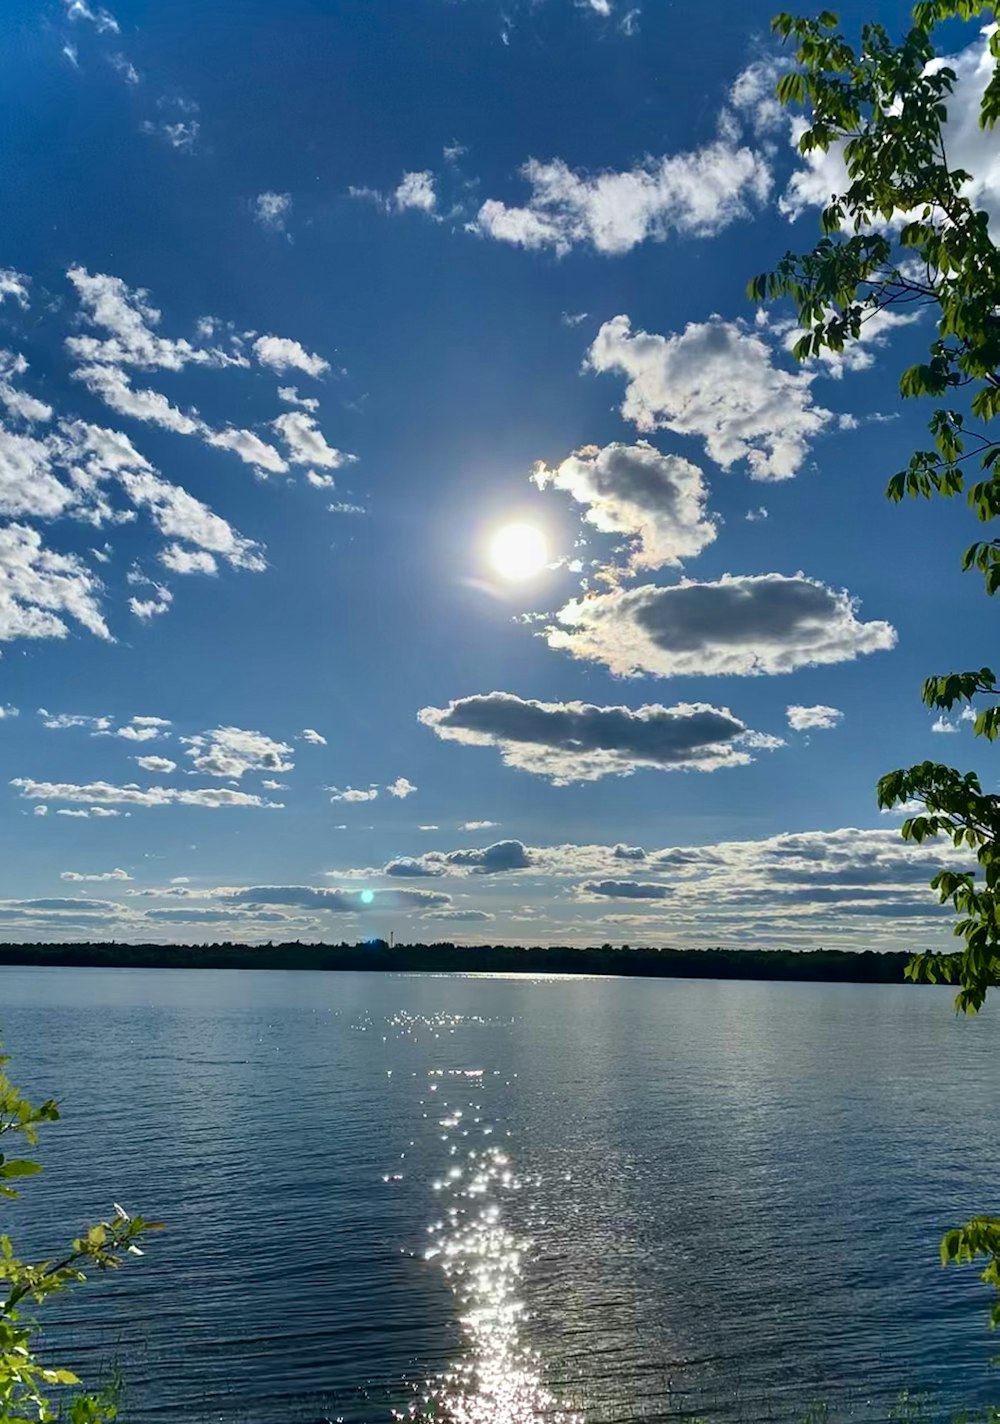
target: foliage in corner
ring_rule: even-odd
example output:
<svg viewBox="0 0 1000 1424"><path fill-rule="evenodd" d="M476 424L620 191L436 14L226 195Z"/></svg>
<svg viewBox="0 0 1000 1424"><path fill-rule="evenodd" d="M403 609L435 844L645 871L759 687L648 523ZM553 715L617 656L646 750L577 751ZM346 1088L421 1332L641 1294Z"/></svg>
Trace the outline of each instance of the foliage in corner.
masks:
<svg viewBox="0 0 1000 1424"><path fill-rule="evenodd" d="M38 1327L22 1313L26 1304L43 1302L48 1296L86 1279L85 1269L113 1270L121 1265L126 1255L143 1255L136 1238L151 1230L161 1229L163 1224L131 1216L115 1203L113 1217L90 1227L61 1253L33 1264L19 1258L9 1235L0 1233L0 1352L0 1424L29 1420L42 1424L66 1421L70 1424L109 1424L117 1415L114 1392L88 1393L73 1388L82 1383L73 1371L42 1364L32 1343ZM37 1127L60 1117L55 1101L49 1100L35 1108L11 1082L5 1070L8 1058L0 1055L0 1139L11 1133L32 1147L37 1143ZM42 1166L30 1158L10 1157L0 1151L0 1197L15 1198L19 1191L10 1183L36 1175ZM47 1391L52 1387L71 1387L74 1391L53 1404Z"/></svg>
<svg viewBox="0 0 1000 1424"><path fill-rule="evenodd" d="M840 33L838 16L826 10L811 20L781 14L772 22L775 33L795 46L796 67L777 84L779 101L804 107L807 121L798 149L836 153L842 159L847 183L821 213L822 238L808 254L787 253L773 272L753 278L747 290L754 301L791 298L802 330L794 354L804 361L864 339L866 323L921 308L935 321L927 358L903 371L899 388L904 397L929 396L938 402L929 420L930 442L888 481L888 499L954 497L964 493L977 519L988 526L1000 516L1000 441L989 427L1000 411L1000 250L991 235L988 215L971 201L972 176L949 162L945 132L956 75L935 49L935 31L944 21L992 21L983 31L993 63L980 99L979 126L991 130L1000 118L1000 34L994 6L979 0L923 0L913 9L911 29L897 44L881 24L864 25L857 49ZM931 885L960 914L954 930L964 946L953 954L916 954L906 970L911 980L957 984L956 1008L976 1014L1000 979L1000 797L984 791L977 775L929 761L884 775L877 788L880 807L916 806L902 826L903 838L916 843L940 835L969 850L968 872L940 871ZM987 668L929 677L922 688L926 705L946 711L977 700L974 731L992 742L1000 733L1000 705L977 701L1000 696L995 672ZM980 1216L944 1236L942 1261L988 1260L982 1279L1000 1291L1000 1217ZM964 552L962 567L982 573L989 596L1000 590L1000 536L978 539ZM991 1321L1000 1326L1000 1302Z"/></svg>

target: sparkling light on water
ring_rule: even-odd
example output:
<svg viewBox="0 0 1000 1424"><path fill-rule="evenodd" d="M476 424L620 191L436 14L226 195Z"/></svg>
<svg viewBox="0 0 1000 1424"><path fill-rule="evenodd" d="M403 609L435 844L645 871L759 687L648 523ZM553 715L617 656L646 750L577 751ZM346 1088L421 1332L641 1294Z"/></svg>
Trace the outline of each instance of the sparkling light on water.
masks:
<svg viewBox="0 0 1000 1424"><path fill-rule="evenodd" d="M516 1175L507 1149L491 1145L467 1147L460 1163L454 1160L470 1137L488 1139L495 1129L483 1121L482 1104L472 1100L462 1108L434 1101L442 1115L436 1121L449 1163L433 1187L441 1202L441 1217L428 1229L432 1241L424 1257L440 1266L452 1291L467 1347L462 1358L444 1373L428 1383L422 1401L411 1408L411 1417L427 1416L467 1424L583 1424L583 1417L544 1385L541 1359L525 1340L526 1313L521 1291L523 1265L530 1254L531 1240L513 1233L506 1221L508 1205L527 1185ZM478 1080L483 1077L483 1069L460 1069L448 1074Z"/></svg>

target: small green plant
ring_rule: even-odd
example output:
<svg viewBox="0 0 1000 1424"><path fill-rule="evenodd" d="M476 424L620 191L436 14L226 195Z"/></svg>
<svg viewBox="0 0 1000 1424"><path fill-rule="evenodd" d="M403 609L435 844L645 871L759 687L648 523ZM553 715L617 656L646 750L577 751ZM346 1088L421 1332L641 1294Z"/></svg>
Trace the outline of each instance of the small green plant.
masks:
<svg viewBox="0 0 1000 1424"><path fill-rule="evenodd" d="M77 1389L52 1403L47 1390L78 1387L82 1383L73 1371L42 1364L33 1341L39 1326L22 1312L30 1302L41 1304L51 1295L86 1279L85 1269L116 1270L128 1255L143 1255L136 1239L149 1231L162 1229L162 1223L130 1215L116 1203L111 1218L91 1226L58 1255L33 1263L20 1259L8 1234L0 1234L0 1289L6 1290L0 1305L0 1424L29 1420L42 1424L65 1420L72 1424L104 1424L116 1418L116 1390L112 1387L91 1394ZM30 1148L36 1145L39 1125L57 1120L60 1114L53 1099L34 1107L10 1080L6 1071L7 1057L0 1054L0 1139L19 1136ZM14 1198L19 1191L10 1183L36 1175L42 1168L35 1160L0 1153L0 1197Z"/></svg>

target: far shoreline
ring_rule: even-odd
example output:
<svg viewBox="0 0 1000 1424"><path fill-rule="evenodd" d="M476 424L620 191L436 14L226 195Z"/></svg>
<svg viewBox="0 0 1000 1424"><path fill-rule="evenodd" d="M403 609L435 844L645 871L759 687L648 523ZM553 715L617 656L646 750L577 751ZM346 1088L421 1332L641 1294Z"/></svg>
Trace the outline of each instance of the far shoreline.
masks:
<svg viewBox="0 0 1000 1424"><path fill-rule="evenodd" d="M86 942L0 944L0 967L207 969L409 973L549 974L652 978L692 978L789 982L908 983L904 972L912 951L786 950L736 949L721 947L686 949L602 945L598 947L491 945L462 945L451 942L399 945L375 940L351 944L268 943L256 945L221 943L199 945Z"/></svg>

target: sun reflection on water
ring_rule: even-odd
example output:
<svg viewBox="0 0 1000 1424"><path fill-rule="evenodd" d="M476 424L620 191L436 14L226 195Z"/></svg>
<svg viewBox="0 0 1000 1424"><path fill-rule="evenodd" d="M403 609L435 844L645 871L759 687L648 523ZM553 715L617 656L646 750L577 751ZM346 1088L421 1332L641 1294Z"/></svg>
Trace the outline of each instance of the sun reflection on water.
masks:
<svg viewBox="0 0 1000 1424"><path fill-rule="evenodd" d="M508 1148L490 1143L495 1126L485 1120L482 1103L471 1100L460 1106L435 1099L433 1121L447 1150L448 1165L432 1186L441 1204L441 1216L428 1229L430 1240L424 1259L439 1266L453 1294L466 1346L461 1359L425 1385L420 1398L401 1419L444 1419L459 1424L581 1424L585 1417L544 1384L541 1356L525 1342L526 1307L522 1298L522 1272L531 1250L531 1239L512 1230L508 1222L512 1200L530 1184L516 1174ZM484 1069L433 1070L429 1076L465 1078L471 1091L480 1091Z"/></svg>

